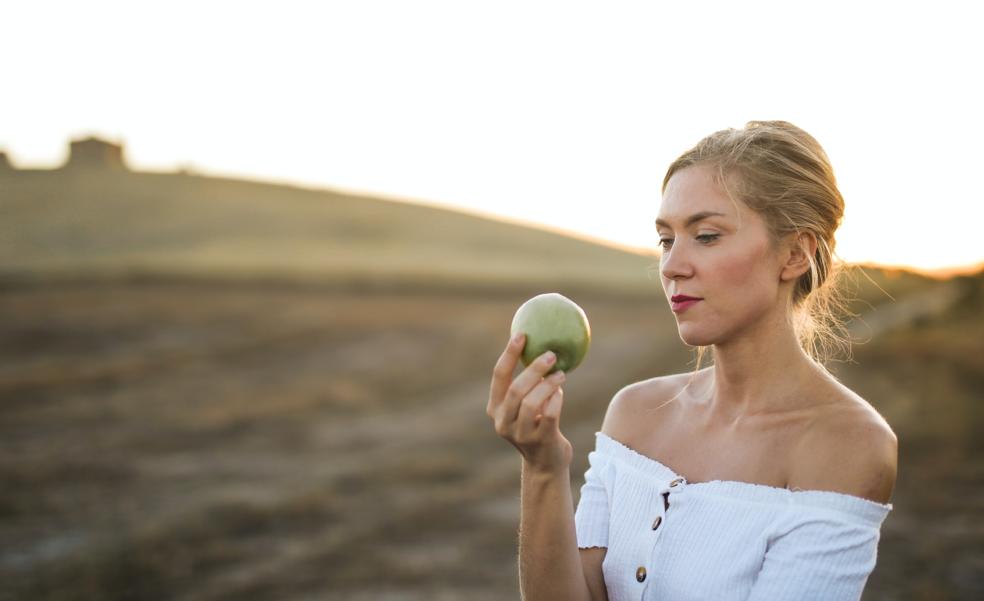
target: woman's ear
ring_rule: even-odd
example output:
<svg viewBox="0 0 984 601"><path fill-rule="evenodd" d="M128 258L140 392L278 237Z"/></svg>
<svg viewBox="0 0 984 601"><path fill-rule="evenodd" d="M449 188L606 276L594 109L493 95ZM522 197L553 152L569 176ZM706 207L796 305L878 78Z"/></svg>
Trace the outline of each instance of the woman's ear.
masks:
<svg viewBox="0 0 984 601"><path fill-rule="evenodd" d="M810 259L815 256L818 244L816 238L812 232L806 231L799 231L787 235L784 246L783 256L784 260L780 276L781 281L795 280L810 270Z"/></svg>

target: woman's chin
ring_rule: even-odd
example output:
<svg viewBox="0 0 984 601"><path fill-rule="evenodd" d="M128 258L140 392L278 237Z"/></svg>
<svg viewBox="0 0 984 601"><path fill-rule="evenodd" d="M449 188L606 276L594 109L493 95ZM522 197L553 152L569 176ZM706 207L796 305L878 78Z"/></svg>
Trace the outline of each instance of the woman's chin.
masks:
<svg viewBox="0 0 984 601"><path fill-rule="evenodd" d="M692 327L687 327L682 323L678 328L679 336L684 343L689 346L710 346L715 343L716 339L708 333L700 331Z"/></svg>

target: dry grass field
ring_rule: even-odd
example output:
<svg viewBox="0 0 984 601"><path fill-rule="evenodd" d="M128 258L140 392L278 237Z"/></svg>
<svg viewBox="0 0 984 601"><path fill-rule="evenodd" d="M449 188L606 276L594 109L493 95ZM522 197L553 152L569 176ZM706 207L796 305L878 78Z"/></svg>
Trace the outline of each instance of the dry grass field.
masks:
<svg viewBox="0 0 984 601"><path fill-rule="evenodd" d="M518 454L495 436L484 413L489 371L504 341L512 312L534 289L497 294L351 293L329 288L162 281L158 282L6 288L0 295L0 590L4 599L516 599L515 547L518 518ZM857 349L856 364L840 366L841 377L882 410L902 438L900 478L866 599L975 599L981 594L984 562L982 430L980 320L969 312L964 321L928 322L889 332ZM595 339L588 361L570 378L563 427L577 447L572 483L579 488L592 438L614 391L633 380L687 368L688 357L662 299L579 294L575 296L591 317Z"/></svg>
<svg viewBox="0 0 984 601"><path fill-rule="evenodd" d="M300 287L291 290L161 282L138 284L7 289L0 297L2 320L2 448L0 508L0 580L12 598L43 599L407 598L509 598L514 586L518 454L495 435L484 412L489 373L507 334L510 317L527 290L498 295L360 294ZM571 379L566 424L583 455L607 401L621 383L644 376L653 366L685 368L686 352L668 343L676 335L656 300L578 297L592 318L596 341L588 362Z"/></svg>
<svg viewBox="0 0 984 601"><path fill-rule="evenodd" d="M516 542L519 502L519 455L495 434L484 411L490 371L507 337L511 314L530 295L555 289L579 301L591 319L594 343L585 363L568 379L562 428L576 446L572 482L577 497L591 444L612 394L631 381L687 369L691 355L681 343L658 284L644 279L649 259L603 249L595 256L584 242L503 226L498 246L469 248L466 223L447 216L460 231L434 234L466 259L444 264L448 273L472 274L474 281L425 274L431 254L402 273L382 255L362 259L392 270L379 277L347 278L340 270L302 279L260 277L283 270L297 251L278 256L283 246L235 238L250 227L260 237L262 194L250 183L216 188L195 201L255 191L253 217L238 216L232 203L222 211L253 226L215 226L190 235L192 203L146 189L183 210L145 215L96 184L59 184L91 205L80 213L57 200L53 185L31 187L21 180L17 200L0 199L0 217L22 225L3 231L0 271L0 600L403 600L517 600ZM983 275L942 282L913 275L870 271L894 301L868 283L859 292L855 362L833 365L837 374L882 412L901 438L899 480L865 601L984 599L984 412ZM528 274L505 283L499 270L532 248L544 248L541 263L531 259ZM412 233L384 255L412 254L429 218L413 219L402 216ZM174 240L226 249L215 255L187 253L190 263L176 261L182 245ZM559 279L550 266L570 255L584 259ZM247 246L256 262L220 277ZM122 211L132 226L100 226L101 220ZM589 275L606 264L609 273L592 286ZM284 237L300 225L281 216ZM375 214L350 224L397 219ZM530 281L538 268L544 275L539 285ZM303 216L313 229L317 210Z"/></svg>

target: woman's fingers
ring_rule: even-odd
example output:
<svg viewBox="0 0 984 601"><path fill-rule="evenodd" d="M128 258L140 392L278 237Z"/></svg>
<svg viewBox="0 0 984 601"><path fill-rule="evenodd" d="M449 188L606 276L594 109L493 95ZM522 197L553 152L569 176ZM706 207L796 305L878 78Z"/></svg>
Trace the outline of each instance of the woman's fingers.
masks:
<svg viewBox="0 0 984 601"><path fill-rule="evenodd" d="M516 420L520 409L521 402L544 378L556 362L556 357L553 352L548 351L535 360L512 381L499 408L502 418L507 422L512 422Z"/></svg>
<svg viewBox="0 0 984 601"><path fill-rule="evenodd" d="M559 423L563 405L563 398L564 392L562 388L557 388L544 404L542 413L534 417L534 423L540 437L556 432L560 433Z"/></svg>
<svg viewBox="0 0 984 601"><path fill-rule="evenodd" d="M548 401L558 392L565 379L564 373L558 371L543 379L541 383L534 387L521 401L516 420L516 431L520 440L528 440L538 428L539 416L546 414Z"/></svg>
<svg viewBox="0 0 984 601"><path fill-rule="evenodd" d="M560 371L547 375L558 360L553 352L544 353L534 361L513 380L512 375L519 361L526 337L518 336L511 340L495 365L486 413L493 419L496 433L517 448L527 462L539 469L550 469L571 463L572 448L569 442L559 431L559 419L562 407L563 392L560 387L566 379L566 374Z"/></svg>
<svg viewBox="0 0 984 601"><path fill-rule="evenodd" d="M525 342L525 336L519 335L510 340L497 362L493 371L487 413L494 420L496 432L519 448L542 437L542 422L545 418L549 424L558 422L561 405L562 392L559 388L567 377L562 371L547 375L557 362L554 352L543 353L513 380L512 376L519 361Z"/></svg>
<svg viewBox="0 0 984 601"><path fill-rule="evenodd" d="M511 383L513 375L525 342L525 336L520 333L511 339L497 361L493 371L493 376L490 387L490 393L487 412L492 417L498 404L502 402Z"/></svg>
<svg viewBox="0 0 984 601"><path fill-rule="evenodd" d="M540 421L540 427L547 427L551 429L559 430L559 421L563 404L563 388L558 388L546 402Z"/></svg>

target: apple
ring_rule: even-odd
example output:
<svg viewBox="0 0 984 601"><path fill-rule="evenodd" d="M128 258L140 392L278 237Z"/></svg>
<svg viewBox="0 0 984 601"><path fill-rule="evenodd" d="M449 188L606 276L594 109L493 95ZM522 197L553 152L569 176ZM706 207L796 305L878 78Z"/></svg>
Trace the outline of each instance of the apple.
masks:
<svg viewBox="0 0 984 601"><path fill-rule="evenodd" d="M531 298L521 305L514 315L511 326L511 336L521 331L527 336L521 359L526 367L546 351L553 351L558 359L549 373L561 370L566 373L573 370L581 363L588 351L591 341L590 326L586 315L582 308L568 298L558 293L544 293Z"/></svg>

